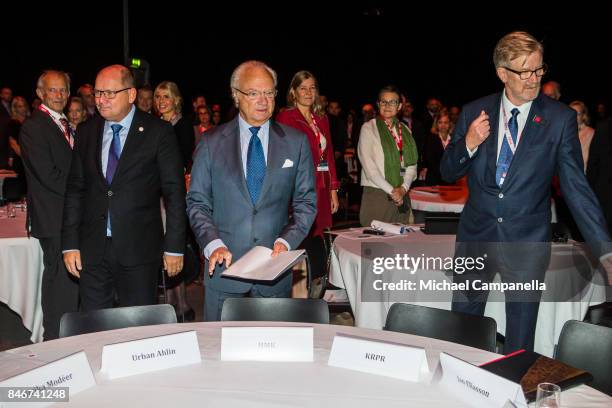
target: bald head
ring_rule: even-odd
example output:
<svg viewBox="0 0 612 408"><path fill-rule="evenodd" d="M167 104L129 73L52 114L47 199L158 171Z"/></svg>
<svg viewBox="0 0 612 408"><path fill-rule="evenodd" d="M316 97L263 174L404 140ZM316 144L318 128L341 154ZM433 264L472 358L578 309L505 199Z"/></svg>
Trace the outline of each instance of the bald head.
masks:
<svg viewBox="0 0 612 408"><path fill-rule="evenodd" d="M120 64L117 64L106 67L99 71L98 76L102 75L106 75L120 78L121 83L123 87L130 88L134 87L134 78L132 72L128 68Z"/></svg>
<svg viewBox="0 0 612 408"><path fill-rule="evenodd" d="M137 93L134 87L134 81L133 76L127 67L120 65L114 65L103 68L98 74L95 83L95 93L100 94L95 97L97 107L102 117L109 121L119 122L129 113L136 98Z"/></svg>
<svg viewBox="0 0 612 408"><path fill-rule="evenodd" d="M542 93L551 98L557 100L559 100L561 95L561 86L558 82L554 81L549 81L542 85Z"/></svg>

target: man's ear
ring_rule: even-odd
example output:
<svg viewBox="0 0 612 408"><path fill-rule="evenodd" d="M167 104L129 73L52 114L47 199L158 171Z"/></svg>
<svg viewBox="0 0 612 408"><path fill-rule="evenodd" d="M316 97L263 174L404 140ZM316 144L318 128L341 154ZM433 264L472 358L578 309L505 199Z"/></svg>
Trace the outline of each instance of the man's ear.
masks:
<svg viewBox="0 0 612 408"><path fill-rule="evenodd" d="M129 103L132 104L134 103L137 97L137 89L133 87L129 89L128 88L129 98Z"/></svg>
<svg viewBox="0 0 612 408"><path fill-rule="evenodd" d="M496 69L496 73L498 77L504 84L507 82L508 78L508 72L505 68L501 67L497 67Z"/></svg>
<svg viewBox="0 0 612 408"><path fill-rule="evenodd" d="M39 88L37 88L36 91L37 96L42 100L44 100L43 95L43 93L41 89Z"/></svg>

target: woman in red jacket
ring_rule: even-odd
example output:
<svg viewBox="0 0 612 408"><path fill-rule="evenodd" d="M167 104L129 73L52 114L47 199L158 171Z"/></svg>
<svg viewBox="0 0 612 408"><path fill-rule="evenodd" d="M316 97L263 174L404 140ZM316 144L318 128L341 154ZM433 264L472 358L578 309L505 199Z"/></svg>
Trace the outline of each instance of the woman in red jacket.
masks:
<svg viewBox="0 0 612 408"><path fill-rule="evenodd" d="M339 186L336 176L334 150L332 145L328 119L319 101L318 85L313 74L307 71L299 71L293 76L289 89L287 98L288 108L277 115L277 121L299 130L308 136L316 174L317 210L317 215L309 234L302 244L308 254L312 270L312 276L316 278L325 275L326 259L326 253L323 238L323 231L332 226L332 216L338 209L338 199L337 190Z"/></svg>

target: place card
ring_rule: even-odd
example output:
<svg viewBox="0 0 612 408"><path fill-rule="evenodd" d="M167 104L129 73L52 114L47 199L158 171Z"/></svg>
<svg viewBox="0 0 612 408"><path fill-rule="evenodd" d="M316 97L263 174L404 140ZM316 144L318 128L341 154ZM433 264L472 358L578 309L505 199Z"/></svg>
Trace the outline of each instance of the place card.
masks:
<svg viewBox="0 0 612 408"><path fill-rule="evenodd" d="M62 399L57 397L62 397L68 402L69 397L96 385L94 377L85 352L81 351L65 357L0 382L0 387L5 388L7 392L12 390L16 387L22 388L21 393L18 397L12 397L6 400L15 402L5 402L3 406L8 406L24 407L32 404L37 407L44 407ZM52 387L66 387L68 395L63 396L54 391ZM23 386L28 388L24 394ZM61 392L62 388L56 389Z"/></svg>
<svg viewBox="0 0 612 408"><path fill-rule="evenodd" d="M343 368L415 382L426 379L429 374L425 350L422 348L372 339L362 338L338 334L334 339L328 362L328 365Z"/></svg>
<svg viewBox="0 0 612 408"><path fill-rule="evenodd" d="M310 362L314 361L313 342L313 327L222 327L221 361L259 361Z"/></svg>
<svg viewBox="0 0 612 408"><path fill-rule="evenodd" d="M181 366L201 363L201 358L197 336L195 331L188 331L179 333L142 339L103 346L102 355L101 372L107 379L112 379Z"/></svg>
<svg viewBox="0 0 612 408"><path fill-rule="evenodd" d="M505 406L509 400L517 407L526 408L527 405L522 388L520 385L446 353L442 352L440 355L440 365L442 372L442 376L438 384L449 391L452 395L469 404L475 407L493 407L497 408Z"/></svg>

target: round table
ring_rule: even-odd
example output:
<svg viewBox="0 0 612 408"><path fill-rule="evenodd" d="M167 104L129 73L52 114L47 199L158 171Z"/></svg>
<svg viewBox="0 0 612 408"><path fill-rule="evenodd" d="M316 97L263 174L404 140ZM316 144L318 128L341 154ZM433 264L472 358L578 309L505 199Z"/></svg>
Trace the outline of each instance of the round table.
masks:
<svg viewBox="0 0 612 408"><path fill-rule="evenodd" d="M411 208L414 210L430 212L444 212L461 213L468 197L468 190L466 186L429 186L425 187L417 187L413 188L409 191L409 195L411 202Z"/></svg>
<svg viewBox="0 0 612 408"><path fill-rule="evenodd" d="M27 346L0 353L0 380L10 377L80 350L85 351L97 381L96 386L70 397L69 406L104 407L120 406L141 407L169 406L182 407L307 407L396 407L417 406L440 407L461 407L465 406L436 385L409 382L328 366L327 362L334 335L338 333L424 347L430 369L435 369L442 350L476 365L495 358L495 354L461 345L428 338L398 333L341 326L270 322L211 322L138 327L76 336ZM186 331L196 330L203 363L107 381L99 374L102 348L106 344ZM221 329L226 326L314 326L314 363L222 362L220 358ZM584 385L561 393L564 407L600 407L612 404L612 398Z"/></svg>
<svg viewBox="0 0 612 408"><path fill-rule="evenodd" d="M428 235L421 232L412 232L402 236L374 237L360 234L360 230L333 231L337 235L331 253L330 282L336 286L345 289L353 311L356 326L365 328L380 329L384 326L387 314L393 302L402 302L451 310L452 291L431 293L426 291L374 291L366 284L372 280L372 275L363 273L372 271L372 257L406 254L412 257L452 257L455 250L455 235ZM606 301L606 288L605 277L600 273L593 272L592 266L580 244L552 244L551 258L545 277L545 281L551 295L544 295L539 309L535 340L535 352L552 357L563 326L568 319L583 320L590 306L601 304ZM505 334L506 320L504 298L490 294L484 314L495 319L498 333ZM447 279L444 271L433 269L418 269L413 276L417 279L435 279L439 281ZM383 275L392 283L407 278L406 271L389 270ZM552 295L559 292L574 294L568 297ZM373 251L365 258L362 251ZM372 243L378 247L367 246Z"/></svg>
<svg viewBox="0 0 612 408"><path fill-rule="evenodd" d="M43 268L43 254L38 240L32 237L27 237L26 224L26 214L25 209L17 209L16 218L0 218L0 302L4 303L21 317L23 325L31 332L30 340L34 342L42 341L43 337L41 296L41 291Z"/></svg>

